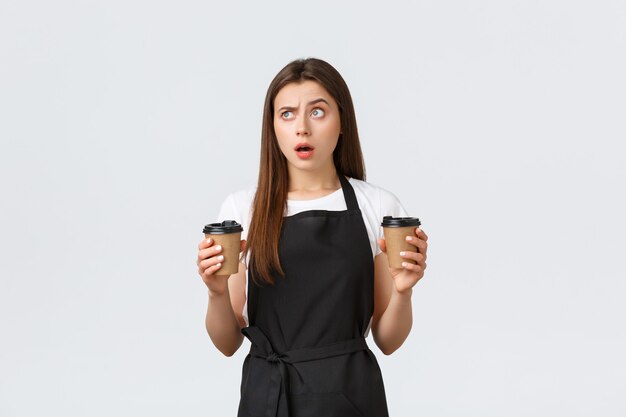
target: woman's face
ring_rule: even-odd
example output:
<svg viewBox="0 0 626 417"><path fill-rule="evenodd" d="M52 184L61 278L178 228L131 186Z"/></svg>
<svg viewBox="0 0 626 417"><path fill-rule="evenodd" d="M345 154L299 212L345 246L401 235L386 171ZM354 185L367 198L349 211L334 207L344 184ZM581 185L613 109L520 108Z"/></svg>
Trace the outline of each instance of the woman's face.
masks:
<svg viewBox="0 0 626 417"><path fill-rule="evenodd" d="M323 86L315 81L308 80L301 82L293 82L286 85L279 91L274 101L274 128L280 149L287 159L290 171L294 169L309 171L316 171L328 169L334 169L332 154L337 144L339 135L341 130L339 108L335 101Z"/></svg>

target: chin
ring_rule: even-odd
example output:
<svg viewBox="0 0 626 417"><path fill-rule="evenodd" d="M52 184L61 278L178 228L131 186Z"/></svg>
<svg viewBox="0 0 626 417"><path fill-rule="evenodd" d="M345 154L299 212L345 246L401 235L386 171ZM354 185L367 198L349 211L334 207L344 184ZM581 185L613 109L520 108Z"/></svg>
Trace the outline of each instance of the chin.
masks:
<svg viewBox="0 0 626 417"><path fill-rule="evenodd" d="M289 161L289 163L293 168L304 171L315 171L319 169L321 167L316 164L309 160L310 161L297 160L299 161Z"/></svg>

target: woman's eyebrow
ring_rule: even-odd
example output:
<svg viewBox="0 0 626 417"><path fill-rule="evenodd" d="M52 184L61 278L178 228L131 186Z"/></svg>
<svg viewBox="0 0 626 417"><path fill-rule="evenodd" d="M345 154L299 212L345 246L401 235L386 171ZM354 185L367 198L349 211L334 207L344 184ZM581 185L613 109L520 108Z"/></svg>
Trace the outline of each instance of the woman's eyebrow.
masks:
<svg viewBox="0 0 626 417"><path fill-rule="evenodd" d="M306 104L310 105L315 104L319 102L323 102L330 106L328 102L324 99L323 98L320 98L313 100ZM278 110L279 112L284 109L285 110L289 110L289 111L297 109L295 108L297 107L287 106L283 106L279 109Z"/></svg>

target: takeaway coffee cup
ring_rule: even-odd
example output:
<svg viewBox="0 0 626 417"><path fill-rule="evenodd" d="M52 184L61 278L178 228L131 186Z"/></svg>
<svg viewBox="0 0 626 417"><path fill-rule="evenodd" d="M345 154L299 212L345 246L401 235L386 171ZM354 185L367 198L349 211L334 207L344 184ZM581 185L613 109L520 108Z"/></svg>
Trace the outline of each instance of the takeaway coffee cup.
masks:
<svg viewBox="0 0 626 417"><path fill-rule="evenodd" d="M243 230L242 226L234 220L226 220L220 223L213 223L205 225L203 231L205 238L209 238L213 239L216 245L221 245L223 249L221 253L224 257L221 269L216 273L221 274L234 274L238 272L241 234Z"/></svg>
<svg viewBox="0 0 626 417"><path fill-rule="evenodd" d="M415 264L416 262L410 259L400 257L400 251L409 251L416 252L417 248L406 241L406 235L415 236L414 229L422 224L417 217L399 217L385 216L381 225L383 228L386 245L386 251L390 267L395 268L402 268L402 262L409 262Z"/></svg>

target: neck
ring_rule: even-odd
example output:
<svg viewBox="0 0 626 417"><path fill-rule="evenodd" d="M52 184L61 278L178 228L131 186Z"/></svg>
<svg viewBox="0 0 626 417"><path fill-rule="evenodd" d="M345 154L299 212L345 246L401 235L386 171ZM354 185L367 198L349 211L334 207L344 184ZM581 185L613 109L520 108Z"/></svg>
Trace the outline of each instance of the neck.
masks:
<svg viewBox="0 0 626 417"><path fill-rule="evenodd" d="M289 169L289 186L288 191L290 194L307 193L315 193L327 191L335 191L341 187L337 172L333 163L332 165L324 169L316 171L306 171L291 169Z"/></svg>

